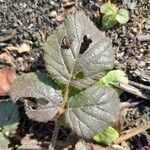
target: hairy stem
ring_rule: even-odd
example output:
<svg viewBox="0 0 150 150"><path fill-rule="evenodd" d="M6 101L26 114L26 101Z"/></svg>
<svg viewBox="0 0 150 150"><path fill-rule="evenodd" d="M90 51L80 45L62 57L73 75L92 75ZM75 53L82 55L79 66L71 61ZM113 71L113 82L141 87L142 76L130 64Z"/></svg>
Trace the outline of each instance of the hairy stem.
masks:
<svg viewBox="0 0 150 150"><path fill-rule="evenodd" d="M62 115L64 114L65 107L67 103L68 99L69 89L69 85L67 85L66 88L64 95L63 102L60 108L61 108L58 113L58 115L55 121L55 128L52 136L51 143L49 146L49 150L55 150L56 143L59 130L60 126L60 120L62 119Z"/></svg>
<svg viewBox="0 0 150 150"><path fill-rule="evenodd" d="M58 119L56 119L55 124L55 128L52 136L51 143L49 146L49 150L55 150L56 143L57 139L60 126L60 120Z"/></svg>
<svg viewBox="0 0 150 150"><path fill-rule="evenodd" d="M61 106L61 108L63 108L64 109L66 105L68 100L69 90L69 85L67 85L66 88L64 95L63 102Z"/></svg>
<svg viewBox="0 0 150 150"><path fill-rule="evenodd" d="M56 143L59 130L60 126L60 121L61 117L64 112L65 111L61 111L64 110L68 100L69 89L69 85L67 85L66 88L64 95L63 102L61 106L61 108L58 115L58 118L56 118L55 123L55 128L52 136L51 143L49 147L49 150L55 150Z"/></svg>

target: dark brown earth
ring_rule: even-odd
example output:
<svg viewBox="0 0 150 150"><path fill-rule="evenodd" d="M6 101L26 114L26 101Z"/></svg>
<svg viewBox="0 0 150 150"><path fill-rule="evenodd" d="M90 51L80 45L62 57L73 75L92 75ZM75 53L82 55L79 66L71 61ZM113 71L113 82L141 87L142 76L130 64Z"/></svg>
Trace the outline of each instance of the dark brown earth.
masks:
<svg viewBox="0 0 150 150"><path fill-rule="evenodd" d="M54 29L61 23L68 14L74 11L74 0L69 3L60 0L0 0L0 55L6 53L10 57L5 59L0 59L0 69L11 65L15 67L18 74L34 71L46 72L43 59L43 53L42 46L47 36L51 34ZM112 38L114 48L116 52L116 67L125 71L131 80L150 85L150 83L144 81L139 77L137 75L137 71L141 70L146 72L150 72L150 40L143 41L141 36L150 34L150 0L115 0L113 1L117 6L127 8L130 13L130 21L124 25L117 26L109 30L104 30L101 26L100 21L99 6L105 2L101 0L97 1L84 0L79 2L78 9L82 9L92 20L100 30L105 31L107 36ZM35 122L28 119L21 107L20 110L21 114L21 118L17 134L10 138L11 143L10 147L14 149L17 145L21 145L23 137L28 135L29 142L35 139L41 142L43 141L48 143L50 141L54 126L52 122L47 124ZM134 102L143 100L144 101L137 106L132 108L128 108L124 122L123 129L125 130L140 126L145 122L150 120L150 102L144 100L135 96L125 93L121 97L121 101L130 101ZM127 143L132 150L146 150L150 149L150 130L148 130L132 138ZM17 46L23 43L27 43L32 49L28 52L19 53L16 51L6 51L6 47L9 45ZM70 130L68 129L61 128L58 138L59 142L69 142Z"/></svg>

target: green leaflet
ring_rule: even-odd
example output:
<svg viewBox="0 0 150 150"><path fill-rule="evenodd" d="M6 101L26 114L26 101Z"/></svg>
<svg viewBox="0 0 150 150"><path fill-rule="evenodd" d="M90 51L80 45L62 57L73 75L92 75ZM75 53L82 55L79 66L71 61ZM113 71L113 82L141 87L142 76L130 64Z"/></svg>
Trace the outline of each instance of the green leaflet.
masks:
<svg viewBox="0 0 150 150"><path fill-rule="evenodd" d="M107 3L103 4L100 8L101 13L102 13L106 15L111 15L116 14L116 13L118 9L114 4L110 3Z"/></svg>
<svg viewBox="0 0 150 150"><path fill-rule="evenodd" d="M112 48L111 40L106 37L102 32L98 30L92 22L87 18L83 12L77 12L74 14L68 16L66 21L60 26L57 29L51 36L47 38L47 40L44 44L44 48L45 56L44 54L45 65L48 72L54 79L60 83L66 85L68 84L78 89L84 89L89 87L93 85L97 80L103 76L110 70L114 67L114 51ZM68 40L69 46L65 45Z"/></svg>
<svg viewBox="0 0 150 150"><path fill-rule="evenodd" d="M101 85L111 86L112 85L118 84L120 82L128 84L128 78L126 74L121 70L114 70L110 71L102 78L96 83L99 83Z"/></svg>
<svg viewBox="0 0 150 150"><path fill-rule="evenodd" d="M102 19L102 26L107 29L114 27L118 22L117 21L114 15L104 15Z"/></svg>
<svg viewBox="0 0 150 150"><path fill-rule="evenodd" d="M105 144L109 146L111 146L112 143L119 138L119 134L115 129L110 126L107 128L102 132L95 135L94 135L93 139L97 142L99 142Z"/></svg>
<svg viewBox="0 0 150 150"><path fill-rule="evenodd" d="M27 98L30 97L37 98L38 105L36 109L34 109L32 108L27 100L25 100L25 107L26 113L28 116L30 118L34 120L42 122L46 122L53 119L57 113L59 105L63 98L62 97L61 93L58 89L56 84L52 79L45 75L40 73L34 74L36 73L28 73L18 77L12 84L10 93L11 97L14 102L20 98L23 97ZM40 101L43 99L43 102Z"/></svg>
<svg viewBox="0 0 150 150"><path fill-rule="evenodd" d="M68 110L66 112L66 120L69 124L72 129L77 132L78 135L84 137L89 138L93 137L96 133L103 131L103 129L107 128L110 124L113 124L116 120L116 116L118 115L119 105L119 100L118 95L115 90L109 87L96 85L93 85L93 86L75 95L70 98L68 106Z"/></svg>
<svg viewBox="0 0 150 150"><path fill-rule="evenodd" d="M124 23L128 22L129 18L129 12L125 9L121 9L119 10L118 11L116 16L116 20L121 24L126 24Z"/></svg>
<svg viewBox="0 0 150 150"><path fill-rule="evenodd" d="M120 82L128 84L128 78L126 74L121 70L113 70L109 72L102 78L97 82L99 85L103 85L107 86L112 87L117 90L118 94L122 94L123 90L113 87Z"/></svg>

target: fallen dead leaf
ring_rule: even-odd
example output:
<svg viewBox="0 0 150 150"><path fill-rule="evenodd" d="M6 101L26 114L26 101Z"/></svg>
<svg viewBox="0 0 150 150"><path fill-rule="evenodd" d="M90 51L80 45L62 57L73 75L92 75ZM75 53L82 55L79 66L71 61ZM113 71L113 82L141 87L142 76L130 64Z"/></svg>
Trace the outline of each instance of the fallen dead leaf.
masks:
<svg viewBox="0 0 150 150"><path fill-rule="evenodd" d="M32 49L31 48L28 44L24 43L19 46L16 46L10 45L6 47L6 50L13 51L17 51L19 53L28 52Z"/></svg>
<svg viewBox="0 0 150 150"><path fill-rule="evenodd" d="M5 68L1 70L0 71L0 96L4 96L8 95L8 93L10 89L11 84L16 78L16 73L14 68Z"/></svg>
<svg viewBox="0 0 150 150"><path fill-rule="evenodd" d="M58 22L62 22L64 19L65 18L61 15L57 15L56 18L56 19Z"/></svg>
<svg viewBox="0 0 150 150"><path fill-rule="evenodd" d="M14 66L14 61L15 61L13 57L9 54L7 52L3 52L5 53L0 54L0 61L2 61L10 64Z"/></svg>

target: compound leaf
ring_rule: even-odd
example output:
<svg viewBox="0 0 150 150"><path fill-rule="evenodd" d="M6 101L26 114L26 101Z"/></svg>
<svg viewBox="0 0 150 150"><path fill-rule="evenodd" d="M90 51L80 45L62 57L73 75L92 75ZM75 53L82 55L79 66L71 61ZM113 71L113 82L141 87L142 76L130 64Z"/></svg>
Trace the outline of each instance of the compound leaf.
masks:
<svg viewBox="0 0 150 150"><path fill-rule="evenodd" d="M18 122L19 120L19 114L17 105L12 102L13 101L7 100L5 101L1 101L0 104L0 126L4 126L14 124Z"/></svg>
<svg viewBox="0 0 150 150"><path fill-rule="evenodd" d="M113 68L114 64L114 52L111 44L111 40L106 37L102 32L98 30L90 20L85 16L83 12L76 12L75 14L68 16L66 22L57 28L56 32L55 32L49 37L48 37L47 41L44 45L45 56L44 57L46 63L46 67L49 74L59 82L66 85L70 85L78 89L83 89L89 87L95 83L99 79L106 74L109 70Z"/></svg>
<svg viewBox="0 0 150 150"><path fill-rule="evenodd" d="M110 126L107 128L102 132L95 135L94 135L93 139L97 142L99 142L105 144L109 146L111 146L112 143L119 138L119 134L115 129Z"/></svg>
<svg viewBox="0 0 150 150"><path fill-rule="evenodd" d="M127 22L128 22L129 18L129 12L125 9L119 9L116 16L116 20L121 24L123 24Z"/></svg>
<svg viewBox="0 0 150 150"><path fill-rule="evenodd" d="M116 121L116 116L118 115L119 105L119 100L117 92L111 88L102 86L94 85L86 90L77 94L74 96L70 98L68 106L69 107L66 113L66 120L69 124L73 130L77 132L79 136L83 136L84 137L89 138L93 137L96 133L98 133L102 131Z"/></svg>
<svg viewBox="0 0 150 150"><path fill-rule="evenodd" d="M10 93L11 97L14 102L18 99L22 97L26 98L30 97L35 98L39 98L39 99L43 98L48 101L48 104L43 105L39 104L38 104L36 108L33 108L27 100L25 102L25 107L28 117L34 120L42 122L46 122L53 119L57 112L59 107L59 105L62 100L61 92L57 89L56 88L56 84L54 84L53 80L47 77L47 76L43 74L27 73L29 74L25 74L17 78L12 84Z"/></svg>

